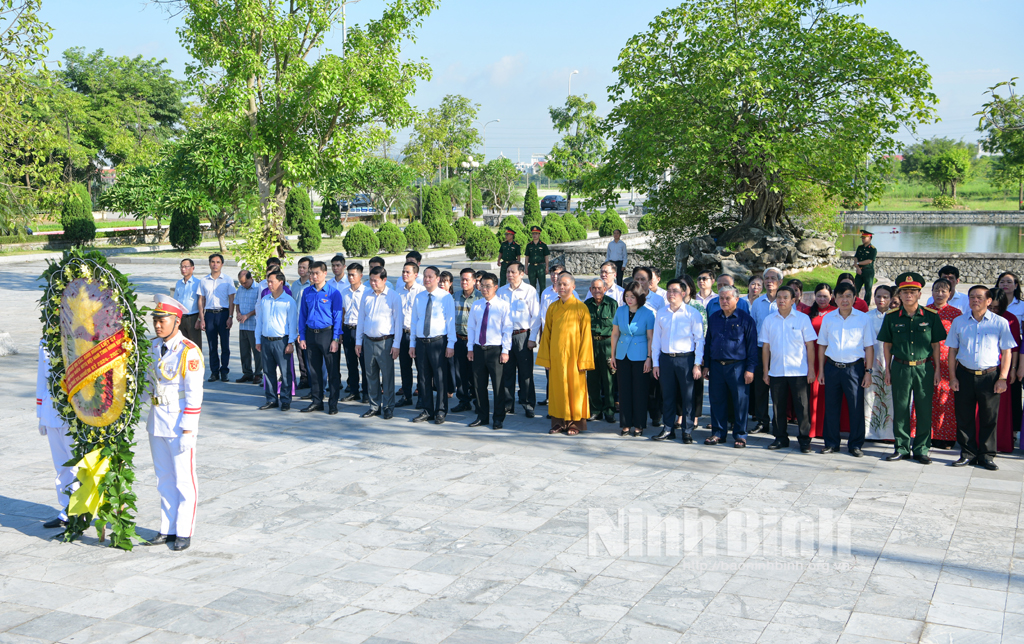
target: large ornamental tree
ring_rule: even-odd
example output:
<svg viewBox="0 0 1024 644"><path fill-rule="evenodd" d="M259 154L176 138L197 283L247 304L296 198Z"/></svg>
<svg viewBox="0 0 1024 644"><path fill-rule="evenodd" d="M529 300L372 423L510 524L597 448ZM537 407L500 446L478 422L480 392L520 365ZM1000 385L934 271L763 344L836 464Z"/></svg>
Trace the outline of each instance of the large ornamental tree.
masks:
<svg viewBox="0 0 1024 644"><path fill-rule="evenodd" d="M291 185L313 185L318 177L350 171L363 157L386 139L390 130L411 126L415 111L408 101L418 79L429 77L429 66L423 61L408 62L400 59L401 46L437 4L436 0L389 0L380 17L364 26L348 26L342 52L331 51L329 35L343 21L343 0L171 0L167 4L182 11L184 23L178 35L195 62L187 68L190 83L209 109L244 118L243 138L252 160L262 214L268 235L276 234L282 246L288 247L282 228L284 205Z"/></svg>
<svg viewBox="0 0 1024 644"><path fill-rule="evenodd" d="M864 179L866 160L901 148L895 135L914 132L917 124L933 120L935 99L926 65L916 53L905 49L887 33L869 26L852 10L865 0L687 0L655 17L648 30L629 39L619 58L617 82L608 89L615 106L603 124L614 143L597 177L604 201L611 202L616 189L632 187L646 192L661 229L705 228L725 211L734 226L719 238L719 243L743 242L759 232L789 228L785 207L791 188L800 182L820 187L833 195L863 198L865 185L880 191L882 184Z"/></svg>

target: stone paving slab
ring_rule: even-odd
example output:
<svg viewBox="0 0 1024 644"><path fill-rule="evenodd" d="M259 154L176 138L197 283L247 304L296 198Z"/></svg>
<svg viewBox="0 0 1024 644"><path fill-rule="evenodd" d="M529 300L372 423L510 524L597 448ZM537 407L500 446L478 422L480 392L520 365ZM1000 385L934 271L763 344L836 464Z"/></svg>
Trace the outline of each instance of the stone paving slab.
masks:
<svg viewBox="0 0 1024 644"><path fill-rule="evenodd" d="M465 426L472 416L452 413L444 426L411 424L412 411L400 408L392 421L358 419L363 405L343 404L340 416L256 411L262 397L257 386L215 382L207 391L199 448L200 503L194 547L180 554L159 546L126 553L98 545L93 531L76 544L54 542L40 524L55 515L47 442L35 432L34 399L37 276L42 263L0 267L6 288L0 328L11 332L22 353L0 359L4 403L0 411L0 642L335 642L339 643L770 642L1018 642L1024 625L1024 530L1019 518L1024 466L1017 455L1000 458L1001 471L943 468L956 454L935 449L933 466L880 461L890 448L869 442L866 458L766 451L767 437L753 437L747 450L700 445L707 431L698 430L696 446L619 437L613 426L597 422L580 437L548 436L544 419L527 420L518 409L500 431ZM140 535L151 537L158 522L158 502L144 434L137 450ZM801 550L784 545L793 525L813 526L824 510L837 526L835 549L820 539ZM177 277L172 267L131 265L133 280L144 294L162 291Z"/></svg>

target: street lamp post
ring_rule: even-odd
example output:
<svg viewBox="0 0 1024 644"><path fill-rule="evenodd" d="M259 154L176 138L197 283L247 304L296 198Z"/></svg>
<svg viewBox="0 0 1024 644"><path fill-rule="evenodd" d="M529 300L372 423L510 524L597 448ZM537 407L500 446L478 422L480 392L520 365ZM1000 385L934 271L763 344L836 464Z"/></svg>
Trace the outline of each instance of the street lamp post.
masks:
<svg viewBox="0 0 1024 644"><path fill-rule="evenodd" d="M567 97L572 95L571 94L571 84L572 76L579 73L579 71L578 70L574 70L569 74L568 81L568 88Z"/></svg>
<svg viewBox="0 0 1024 644"><path fill-rule="evenodd" d="M486 127L491 123L500 123L500 119L495 119L485 123L482 129L482 134L481 134L483 141L484 150L483 151L485 160L486 158Z"/></svg>
<svg viewBox="0 0 1024 644"><path fill-rule="evenodd" d="M473 188L472 175L474 170L480 166L479 162L475 161L472 156L468 156L466 161L461 162L461 167L469 173L470 179L470 198L468 215L472 220L473 214L473 195L474 197Z"/></svg>

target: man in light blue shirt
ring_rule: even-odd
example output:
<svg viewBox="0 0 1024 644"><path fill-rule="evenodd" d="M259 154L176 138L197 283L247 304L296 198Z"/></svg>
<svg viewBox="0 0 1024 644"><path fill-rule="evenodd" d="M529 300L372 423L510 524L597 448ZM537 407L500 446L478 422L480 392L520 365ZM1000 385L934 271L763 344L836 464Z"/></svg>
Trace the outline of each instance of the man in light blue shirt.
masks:
<svg viewBox="0 0 1024 644"><path fill-rule="evenodd" d="M238 273L239 285L234 299L235 315L236 319L239 324L239 346L243 375L234 382L238 383L249 382L262 383L262 368L261 355L255 348L257 341L255 332L257 324L256 315L256 309L260 294L260 287L253 279L249 270L243 270Z"/></svg>
<svg viewBox="0 0 1024 644"><path fill-rule="evenodd" d="M183 335L201 349L202 345L202 332L198 325L199 317L198 298L199 280L193 276L194 268L194 260L186 258L180 262L179 267L182 277L175 285L174 296L184 307L185 313L181 318L180 329Z"/></svg>
<svg viewBox="0 0 1024 644"><path fill-rule="evenodd" d="M284 292L285 277L280 271L276 270L267 275L268 286L271 291L269 295L259 300L256 317L256 348L263 356L264 371L266 375L265 384L266 404L259 409L266 410L280 407L283 412L290 408L292 394L293 372L291 358L294 343L298 336L297 326L298 308L293 298ZM282 383L278 394L278 370L282 374Z"/></svg>
<svg viewBox="0 0 1024 644"><path fill-rule="evenodd" d="M957 440L961 447L961 456L952 466L959 467L969 464L978 465L994 471L999 467L993 461L996 451L996 428L1001 396L1007 389L1007 380L1011 366L1011 352L1017 345L1007 321L988 309L993 300L985 286L978 285L971 288L968 295L971 314L955 318L946 339L951 389L954 393L954 403L957 422Z"/></svg>

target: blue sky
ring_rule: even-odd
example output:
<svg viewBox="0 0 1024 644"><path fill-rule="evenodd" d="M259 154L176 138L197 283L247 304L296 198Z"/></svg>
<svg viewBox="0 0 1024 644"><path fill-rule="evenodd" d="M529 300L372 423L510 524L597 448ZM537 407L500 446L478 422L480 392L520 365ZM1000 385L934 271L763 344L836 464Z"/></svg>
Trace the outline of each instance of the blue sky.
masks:
<svg viewBox="0 0 1024 644"><path fill-rule="evenodd" d="M615 79L612 69L628 37L645 29L649 22L670 4L663 0L635 0L613 3L606 0L523 0L517 3L471 0L441 0L440 9L427 19L414 44L406 45L406 55L427 58L433 69L433 80L421 84L412 101L422 109L436 105L445 94L462 94L480 104L480 124L499 118L486 129L486 155L491 158L501 153L514 160L548 152L556 137L550 126L548 107L565 101L569 72L579 70L572 80L573 94L585 93L597 101L601 115L608 112L606 89ZM1024 49L1020 45L1020 31L1024 21L1024 3L1019 0L870 0L861 10L868 24L890 32L904 47L918 52L929 66L942 122L921 128L922 137L941 136L976 141L977 112L987 87L1016 75L1024 76ZM50 58L57 59L66 47L104 48L108 54L167 58L176 75L183 76L187 56L176 36L177 21L168 19L159 7L139 0L43 0L42 17L54 27ZM347 7L350 22L364 22L380 13L383 0L363 0Z"/></svg>

